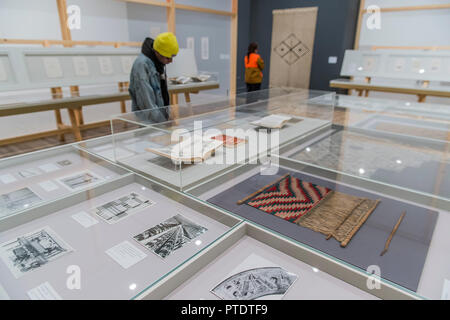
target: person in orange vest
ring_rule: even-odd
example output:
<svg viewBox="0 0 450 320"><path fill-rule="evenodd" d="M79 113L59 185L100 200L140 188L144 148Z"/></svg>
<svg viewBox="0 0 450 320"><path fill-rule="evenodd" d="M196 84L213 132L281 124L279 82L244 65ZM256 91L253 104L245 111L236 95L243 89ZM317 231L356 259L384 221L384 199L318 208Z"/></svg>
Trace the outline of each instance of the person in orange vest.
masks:
<svg viewBox="0 0 450 320"><path fill-rule="evenodd" d="M262 71L264 68L264 62L258 53L258 43L253 42L249 45L247 54L245 57L245 80L247 87L247 92L255 91L260 90L263 77Z"/></svg>

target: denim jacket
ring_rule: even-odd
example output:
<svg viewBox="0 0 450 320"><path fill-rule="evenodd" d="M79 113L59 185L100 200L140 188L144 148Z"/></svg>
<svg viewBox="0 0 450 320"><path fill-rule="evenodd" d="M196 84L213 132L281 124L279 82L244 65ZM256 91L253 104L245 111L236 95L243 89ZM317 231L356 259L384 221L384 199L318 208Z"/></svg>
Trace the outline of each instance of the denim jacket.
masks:
<svg viewBox="0 0 450 320"><path fill-rule="evenodd" d="M145 110L147 120L154 122L161 122L168 121L169 108L164 106L164 101L162 96L160 80L160 74L158 73L152 60L143 54L141 53L137 58L133 64L130 76L129 92L132 100L132 111L138 111Z"/></svg>

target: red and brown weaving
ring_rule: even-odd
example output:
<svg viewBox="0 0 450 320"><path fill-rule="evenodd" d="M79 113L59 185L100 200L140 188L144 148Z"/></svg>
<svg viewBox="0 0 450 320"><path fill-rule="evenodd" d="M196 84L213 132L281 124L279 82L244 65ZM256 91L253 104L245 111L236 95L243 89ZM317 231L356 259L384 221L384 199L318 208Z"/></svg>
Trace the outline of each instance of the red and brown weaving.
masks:
<svg viewBox="0 0 450 320"><path fill-rule="evenodd" d="M236 146L246 142L246 140L245 139L237 138L239 137L230 136L222 134L211 138L220 141L222 141L224 146L230 148L236 147Z"/></svg>
<svg viewBox="0 0 450 320"><path fill-rule="evenodd" d="M360 228L375 209L379 202L379 200L358 197L340 192L292 177L287 174L245 198L239 201L238 205L243 203L288 221L321 233L327 235L327 239L333 237L340 242L341 246L345 247L354 235Z"/></svg>
<svg viewBox="0 0 450 320"><path fill-rule="evenodd" d="M246 204L270 214L274 215L288 221L293 222L305 214L321 201L331 190L309 182L302 181L294 177L288 175L283 177L280 181L273 183L244 202Z"/></svg>

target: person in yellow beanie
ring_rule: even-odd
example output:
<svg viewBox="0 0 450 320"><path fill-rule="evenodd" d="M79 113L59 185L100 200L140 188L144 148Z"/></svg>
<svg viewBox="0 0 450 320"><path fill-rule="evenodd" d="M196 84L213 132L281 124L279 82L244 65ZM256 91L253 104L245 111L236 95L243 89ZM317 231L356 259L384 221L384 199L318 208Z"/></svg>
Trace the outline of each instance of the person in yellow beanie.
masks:
<svg viewBox="0 0 450 320"><path fill-rule="evenodd" d="M179 50L179 46L175 35L169 32L158 34L157 39L146 38L142 46L141 53L136 59L132 67L130 78L129 91L132 102L132 111L139 111L146 110L148 115L146 120L153 122L163 122L169 120L170 111L168 107L170 103L167 82L165 66L170 63L177 54Z"/></svg>

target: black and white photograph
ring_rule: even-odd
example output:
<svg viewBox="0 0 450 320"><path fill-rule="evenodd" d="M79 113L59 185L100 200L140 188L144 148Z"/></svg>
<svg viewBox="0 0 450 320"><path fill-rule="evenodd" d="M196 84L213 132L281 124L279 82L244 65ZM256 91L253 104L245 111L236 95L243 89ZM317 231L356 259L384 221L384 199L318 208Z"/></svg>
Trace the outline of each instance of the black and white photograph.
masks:
<svg viewBox="0 0 450 320"><path fill-rule="evenodd" d="M143 209L155 204L155 202L140 195L136 193L131 193L92 209L92 213L96 216L100 217L105 221L111 224L115 223Z"/></svg>
<svg viewBox="0 0 450 320"><path fill-rule="evenodd" d="M0 195L0 217L3 217L24 209L26 209L32 205L42 201L42 199L28 187Z"/></svg>
<svg viewBox="0 0 450 320"><path fill-rule="evenodd" d="M70 190L77 190L91 185L99 182L102 180L101 178L90 171L83 171L78 173L58 179L59 182L63 185Z"/></svg>
<svg viewBox="0 0 450 320"><path fill-rule="evenodd" d="M283 297L287 291L295 281L297 279L297 275L288 272L280 267L261 267L242 271L229 277L210 291L220 298L226 300L255 300L264 297L274 299Z"/></svg>
<svg viewBox="0 0 450 320"><path fill-rule="evenodd" d="M58 236L51 228L47 226L41 229L18 237L0 245L0 256L1 258L13 274L16 279L30 272L41 268L48 263L74 250Z"/></svg>
<svg viewBox="0 0 450 320"><path fill-rule="evenodd" d="M223 274L220 281L209 291L221 299L228 300L279 300L283 299L287 292L298 278L298 275L287 270L284 266L280 266L264 256L254 253L252 253L244 259L238 262L236 266L227 273Z"/></svg>
<svg viewBox="0 0 450 320"><path fill-rule="evenodd" d="M165 258L208 230L208 229L193 222L181 215L177 214L155 226L150 228L135 236L133 238L138 242L149 250L162 258Z"/></svg>

